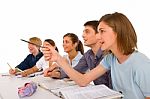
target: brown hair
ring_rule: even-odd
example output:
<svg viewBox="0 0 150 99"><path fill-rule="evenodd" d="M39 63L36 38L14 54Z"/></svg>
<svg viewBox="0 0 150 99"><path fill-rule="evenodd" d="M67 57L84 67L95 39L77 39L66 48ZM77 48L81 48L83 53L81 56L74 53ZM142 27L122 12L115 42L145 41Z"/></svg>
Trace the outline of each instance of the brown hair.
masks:
<svg viewBox="0 0 150 99"><path fill-rule="evenodd" d="M47 42L52 45L52 46L56 46L55 43L52 39L45 39L44 43L45 42ZM55 49L58 53L59 51L57 47L55 47L55 48Z"/></svg>
<svg viewBox="0 0 150 99"><path fill-rule="evenodd" d="M112 14L107 14L101 17L101 20L100 18L99 22L103 22L102 21L106 23L108 26L112 28L115 33L117 33L117 45L120 51L125 55L131 54L135 49L136 47L137 49L137 36L135 31L131 23L127 17L121 13L116 12Z"/></svg>
<svg viewBox="0 0 150 99"><path fill-rule="evenodd" d="M94 29L95 33L98 33L97 26L98 28L99 22L98 20L94 20L92 21L88 21L83 25L86 26L90 26Z"/></svg>
<svg viewBox="0 0 150 99"><path fill-rule="evenodd" d="M77 35L73 33L68 33L64 35L63 38L67 36L71 38L71 40L73 43L73 44L77 43L79 45L76 47L76 51L80 51L82 55L84 54L84 50L82 42L79 40Z"/></svg>

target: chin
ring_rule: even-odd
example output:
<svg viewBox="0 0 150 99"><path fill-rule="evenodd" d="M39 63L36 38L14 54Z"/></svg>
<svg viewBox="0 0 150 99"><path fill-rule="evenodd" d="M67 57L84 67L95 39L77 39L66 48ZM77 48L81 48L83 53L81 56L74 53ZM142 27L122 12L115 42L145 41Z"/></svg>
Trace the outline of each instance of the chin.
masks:
<svg viewBox="0 0 150 99"><path fill-rule="evenodd" d="M106 47L102 45L101 48L103 50L107 50L107 48Z"/></svg>

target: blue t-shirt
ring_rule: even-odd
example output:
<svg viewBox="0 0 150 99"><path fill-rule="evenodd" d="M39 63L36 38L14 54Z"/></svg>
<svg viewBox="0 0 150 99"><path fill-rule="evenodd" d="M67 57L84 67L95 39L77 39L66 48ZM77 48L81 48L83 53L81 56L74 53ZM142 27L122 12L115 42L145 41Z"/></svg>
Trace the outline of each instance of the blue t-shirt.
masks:
<svg viewBox="0 0 150 99"><path fill-rule="evenodd" d="M44 53L40 52L35 56L33 54L29 54L24 60L25 61L23 61L17 66L16 67L22 70L25 70L31 68L36 65L36 62L44 55L42 54Z"/></svg>
<svg viewBox="0 0 150 99"><path fill-rule="evenodd" d="M126 61L120 64L117 59L113 54L108 54L101 62L102 65L107 69L111 69L111 73L113 89L117 91L121 91L123 93L124 97L124 99L144 99L149 96L150 98L150 76L149 78L150 72L150 59L149 59L143 54L137 51L136 51L132 53Z"/></svg>

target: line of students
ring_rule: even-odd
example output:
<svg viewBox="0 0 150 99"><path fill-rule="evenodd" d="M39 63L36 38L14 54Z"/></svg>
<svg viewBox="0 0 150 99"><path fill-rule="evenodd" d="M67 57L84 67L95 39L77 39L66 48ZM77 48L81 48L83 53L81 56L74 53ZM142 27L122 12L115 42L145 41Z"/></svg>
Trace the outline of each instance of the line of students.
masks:
<svg viewBox="0 0 150 99"><path fill-rule="evenodd" d="M45 76L48 76L58 78L70 77L70 79L74 80L77 84L81 86L85 86L92 81L94 81L94 84L104 84L111 88L111 79L112 81L112 85L113 89L117 91L121 91L124 95L124 99L150 99L150 88L148 88L150 82L150 78L148 77L150 68L150 60L144 55L137 50L137 38L136 33L130 21L125 15L121 13L116 12L111 14L107 14L101 17L100 21L89 21L84 24L85 28L84 27L83 35L84 45L92 48L82 55L80 54L78 58L73 66L73 61L78 54L79 54L79 50L75 50L79 44L79 40L74 42L71 37L72 33L66 34L63 38L63 43L64 51L68 53L67 58L62 56L56 51L54 46L46 45L42 45L47 48L42 48L45 60L50 62L54 62L55 65L50 66L44 73ZM69 51L66 47L67 43L73 48ZM17 71L14 70L10 70L10 73L13 74ZM57 67L61 67L61 69L55 68ZM82 51L80 49L81 54ZM110 75L111 72L111 77Z"/></svg>
<svg viewBox="0 0 150 99"><path fill-rule="evenodd" d="M105 15L100 18L98 27L97 29L99 33L97 35L97 39L98 37L101 41L101 49L109 52L95 68L88 72L84 74L80 73L71 67L65 60L62 56L50 47L42 48L44 55L45 59L47 60L56 62L65 72L67 75L79 85L82 86L86 86L87 84L101 76L109 70L111 70L111 76L113 89L117 91L121 91L124 96L124 99L150 99L150 87L149 89L150 81L150 76L149 78L150 70L150 59L143 54L138 51L137 48L137 36L135 31L131 23L127 17L124 14L116 12L114 13Z"/></svg>

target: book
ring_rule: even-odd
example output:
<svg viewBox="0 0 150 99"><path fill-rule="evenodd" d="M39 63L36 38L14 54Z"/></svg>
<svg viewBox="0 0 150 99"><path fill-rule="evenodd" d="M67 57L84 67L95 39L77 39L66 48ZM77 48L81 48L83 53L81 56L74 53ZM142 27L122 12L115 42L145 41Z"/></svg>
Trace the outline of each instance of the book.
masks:
<svg viewBox="0 0 150 99"><path fill-rule="evenodd" d="M71 83L66 82L62 80L55 80L54 82L50 82L54 84L47 83L47 84L42 83L39 85L48 90L55 95L64 99L119 99L123 97L123 95L119 92L113 90L102 84L103 85L93 85L89 84L89 85L85 87L81 87L77 85L71 81Z"/></svg>
<svg viewBox="0 0 150 99"><path fill-rule="evenodd" d="M59 93L61 96L62 97L65 99L119 99L123 97L124 96L120 93L111 89L104 85L89 85L85 87L81 87L77 85L73 86L71 86L59 89Z"/></svg>

